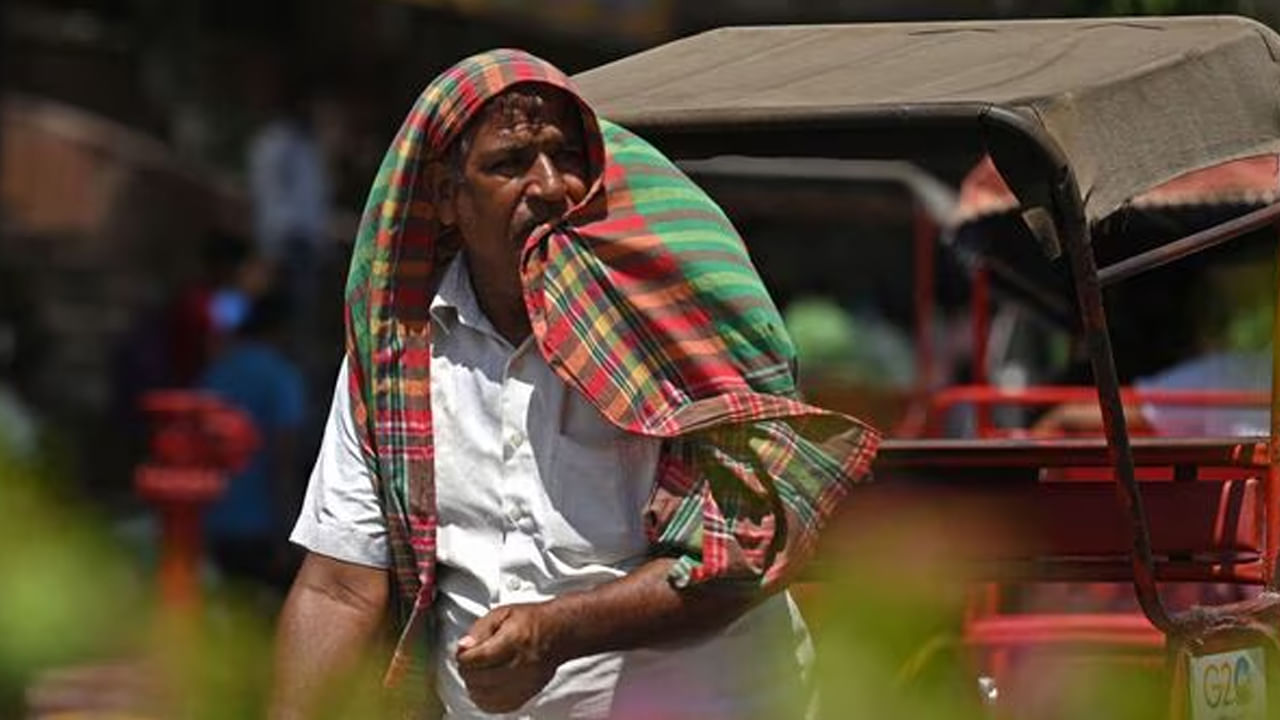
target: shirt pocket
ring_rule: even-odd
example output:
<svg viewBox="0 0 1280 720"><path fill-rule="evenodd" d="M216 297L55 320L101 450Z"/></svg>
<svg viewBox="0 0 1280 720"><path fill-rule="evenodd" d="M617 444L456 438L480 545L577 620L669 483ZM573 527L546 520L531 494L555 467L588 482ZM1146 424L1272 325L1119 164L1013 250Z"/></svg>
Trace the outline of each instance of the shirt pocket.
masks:
<svg viewBox="0 0 1280 720"><path fill-rule="evenodd" d="M552 455L551 476L547 482L554 520L549 550L574 565L595 564L614 565L646 553L647 543L643 527L643 513L654 487L659 441L623 431L612 424L587 401L570 391L560 408Z"/></svg>

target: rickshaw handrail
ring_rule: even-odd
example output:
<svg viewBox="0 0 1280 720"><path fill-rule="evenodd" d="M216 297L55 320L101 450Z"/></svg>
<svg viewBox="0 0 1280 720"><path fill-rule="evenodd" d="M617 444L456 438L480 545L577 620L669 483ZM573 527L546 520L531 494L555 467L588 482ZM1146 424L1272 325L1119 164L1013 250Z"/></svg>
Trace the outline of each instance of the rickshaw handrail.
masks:
<svg viewBox="0 0 1280 720"><path fill-rule="evenodd" d="M1109 467L1112 463L1105 438L1001 438L996 439L886 439L882 444L874 466L881 470L918 468ZM1268 444L1265 438L1134 438L1132 443L1135 465L1143 467L1168 466L1187 464L1211 467L1231 467L1266 468L1268 463Z"/></svg>
<svg viewBox="0 0 1280 720"><path fill-rule="evenodd" d="M942 388L931 393L926 400L923 420L917 425L908 426L907 432L935 435L949 412L959 406L969 405L982 408L1001 407L1039 407L1064 404L1096 405L1098 401L1097 392L1093 386L1071 385L1041 385L1011 388L988 385L956 385ZM1128 406L1149 406L1183 408L1270 408L1271 395L1264 391L1229 389L1196 389L1138 388L1126 387L1120 389L1120 399Z"/></svg>
<svg viewBox="0 0 1280 720"><path fill-rule="evenodd" d="M1249 233L1275 224L1280 218L1280 202L1277 202L1137 255L1124 259L1099 270L1099 281L1104 287L1170 263Z"/></svg>
<svg viewBox="0 0 1280 720"><path fill-rule="evenodd" d="M934 394L934 403L940 410L961 403L1005 404L1021 404L1028 405L1091 401L1096 401L1096 390L1091 386L1067 385L1049 385L1012 388L982 385L959 385L943 388ZM1148 403L1158 405L1176 405L1195 406L1214 405L1251 407L1255 406L1268 407L1271 398L1266 391L1227 389L1161 389L1123 388L1120 395L1128 403Z"/></svg>
<svg viewBox="0 0 1280 720"><path fill-rule="evenodd" d="M930 219L938 226L944 226L954 214L957 198L956 192L949 186L913 163L897 160L852 160L806 157L765 158L742 156L724 156L712 159L684 161L677 163L680 169L696 178L719 177L734 179L746 179L891 184L901 187L928 213Z"/></svg>

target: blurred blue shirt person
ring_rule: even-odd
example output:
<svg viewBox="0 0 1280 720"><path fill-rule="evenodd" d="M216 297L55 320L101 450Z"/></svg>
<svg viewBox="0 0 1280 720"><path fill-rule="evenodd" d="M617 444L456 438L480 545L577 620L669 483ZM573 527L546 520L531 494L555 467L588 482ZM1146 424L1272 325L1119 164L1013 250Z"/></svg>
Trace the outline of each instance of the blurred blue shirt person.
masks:
<svg viewBox="0 0 1280 720"><path fill-rule="evenodd" d="M1236 351L1213 353L1193 358L1151 377L1137 380L1134 385L1141 390L1195 390L1210 389L1266 392L1271 385L1271 357L1269 352L1258 351L1252 352ZM1169 437L1199 437L1266 436L1269 432L1269 410L1264 407L1182 407L1147 403L1142 408L1143 417L1159 435Z"/></svg>
<svg viewBox="0 0 1280 720"><path fill-rule="evenodd" d="M294 364L279 348L279 337L288 315L283 297L272 295L254 305L234 341L210 365L199 384L249 414L260 435L261 445L246 470L231 478L224 496L208 509L205 518L206 533L216 563L228 574L283 585L288 582L286 536L297 505L294 459L297 432L304 419L305 395L303 376Z"/></svg>

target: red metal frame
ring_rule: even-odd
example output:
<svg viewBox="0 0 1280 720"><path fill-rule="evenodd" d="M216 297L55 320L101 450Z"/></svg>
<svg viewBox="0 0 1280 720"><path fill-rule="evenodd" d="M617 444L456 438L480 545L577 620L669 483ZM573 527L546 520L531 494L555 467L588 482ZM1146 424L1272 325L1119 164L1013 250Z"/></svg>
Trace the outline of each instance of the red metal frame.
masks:
<svg viewBox="0 0 1280 720"><path fill-rule="evenodd" d="M928 419L924 426L923 436L937 436L941 431L941 424L950 410L960 406L969 405L988 410L978 416L986 419L985 425L981 420L977 426L978 437L989 437L999 432L990 422L989 409L996 406L1010 406L1029 407L1068 404L1097 404L1097 397L1094 387L1078 386L1032 386L1024 388L1004 388L981 384L949 386L932 394L929 401ZM1130 406L1144 404L1191 407L1270 407L1271 393L1258 391L1222 390L1171 390L1122 388L1120 394L1123 402Z"/></svg>
<svg viewBox="0 0 1280 720"><path fill-rule="evenodd" d="M914 296L915 303L917 392L924 394L928 392L936 378L935 355L933 345L936 264L935 251L938 235L937 227L924 210L918 206L913 216L914 263Z"/></svg>
<svg viewBox="0 0 1280 720"><path fill-rule="evenodd" d="M1280 243L1278 241L1275 258L1275 279L1277 295L1273 313L1272 350L1272 368L1270 400L1270 450L1265 497L1268 510L1265 565L1268 591L1277 591L1276 562L1277 556L1280 552ZM1274 227L1280 237L1280 222Z"/></svg>
<svg viewBox="0 0 1280 720"><path fill-rule="evenodd" d="M989 342L991 318L990 276L985 264L979 261L972 270L971 309L972 353L971 364L971 383L976 386L985 386L989 384L988 368L989 364ZM985 405L976 405L975 410L975 424L981 436L982 429L991 426L990 407Z"/></svg>

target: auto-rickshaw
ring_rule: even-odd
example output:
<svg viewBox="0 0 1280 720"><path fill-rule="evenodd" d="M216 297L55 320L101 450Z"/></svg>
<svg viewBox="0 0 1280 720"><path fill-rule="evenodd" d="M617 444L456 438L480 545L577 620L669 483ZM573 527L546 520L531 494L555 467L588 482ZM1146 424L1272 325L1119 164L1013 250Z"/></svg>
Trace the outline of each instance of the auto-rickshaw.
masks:
<svg viewBox="0 0 1280 720"><path fill-rule="evenodd" d="M630 127L679 160L723 156L862 158L978 157L986 153L1018 201L1022 219L1044 258L1065 257L1104 424L1104 437L1051 439L889 440L880 451L875 482L859 489L850 512L884 513L903 492L914 502L936 501L1021 519L1022 534L1005 535L1003 545L972 548L972 564L984 577L1023 580L1131 581L1145 619L1163 635L1171 683L1171 718L1218 718L1228 700L1232 717L1255 718L1280 705L1280 595L1276 595L1276 562L1280 539L1280 455L1276 441L1280 386L1272 385L1270 438L1130 439L1101 289L1280 220L1280 204L1273 204L1171 242L1128 252L1099 269L1090 237L1095 225L1141 193L1188 172L1280 149L1280 37L1260 24L1236 17L1199 18L1024 21L725 28L686 38L587 72L576 78L586 96L603 116ZM1158 593L1157 581L1205 581L1260 586L1263 592L1245 601L1173 612ZM1052 482L1055 471L1103 467L1112 483ZM1073 633L1086 637L1098 628L1045 626L1045 641ZM1013 636L1027 637L1028 628L1008 627Z"/></svg>

